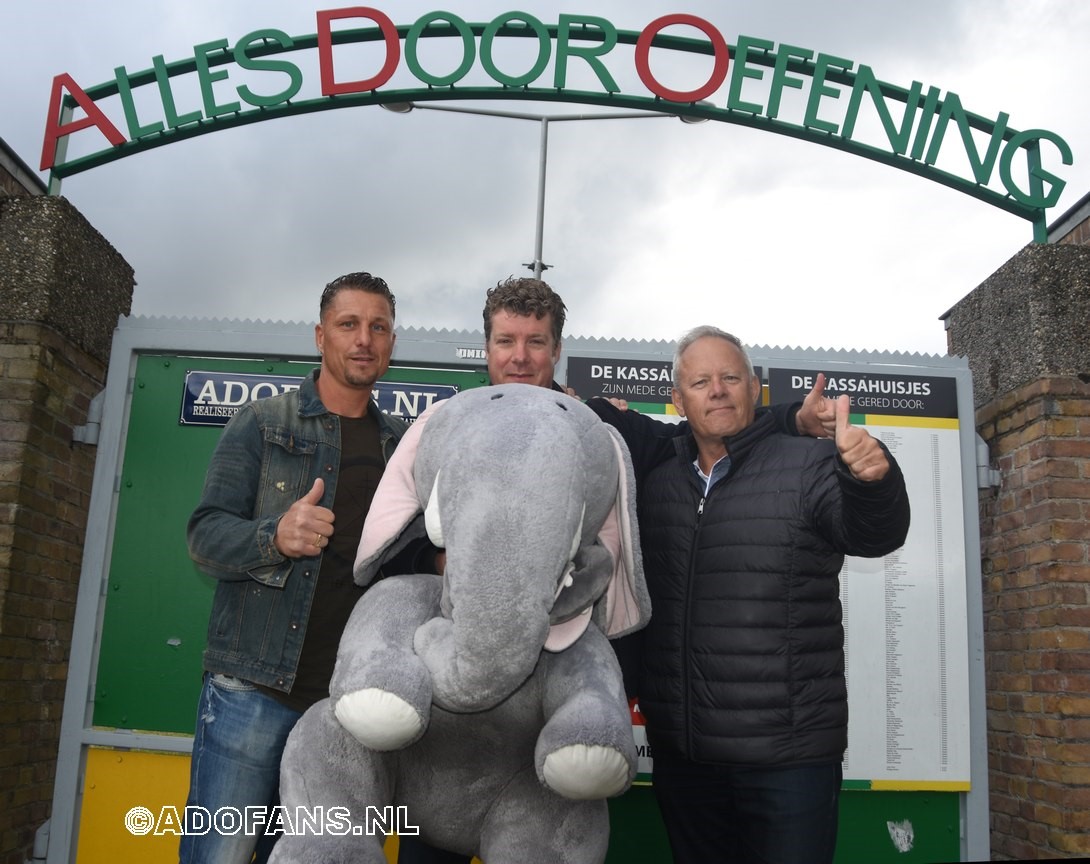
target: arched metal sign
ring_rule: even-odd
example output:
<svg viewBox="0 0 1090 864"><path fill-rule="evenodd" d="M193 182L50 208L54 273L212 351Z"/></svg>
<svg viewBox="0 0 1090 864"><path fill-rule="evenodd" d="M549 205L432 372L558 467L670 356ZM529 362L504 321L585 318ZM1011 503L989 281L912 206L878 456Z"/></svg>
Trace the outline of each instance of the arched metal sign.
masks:
<svg viewBox="0 0 1090 864"><path fill-rule="evenodd" d="M112 80L86 89L65 73L54 76L40 168L51 171L51 193L59 192L60 179L157 146L245 124L330 109L449 100L514 100L573 103L730 123L790 136L867 158L943 184L1033 222L1035 242L1046 242L1046 211L1057 202L1067 182L1047 166L1073 164L1071 148L1058 134L1042 129L1016 130L1002 111L994 120L965 110L960 95L914 81L907 89L879 80L869 65L807 49L739 34L734 45L708 20L682 13L661 16L639 31L620 30L602 17L562 13L553 25L520 11L507 12L487 23L468 23L450 12L429 12L410 25L395 25L386 14L369 6L317 11L315 35L291 36L278 29L258 29L231 43L225 37L194 46L193 57L170 63L156 55L149 70L131 73L119 65ZM687 89L666 86L654 72L653 52L675 52L701 61ZM529 67L515 73L501 68L510 62L506 39L527 39ZM426 68L424 39L445 39L444 71ZM336 66L368 66L368 77L349 80ZM639 83L623 91L614 74L634 73ZM680 28L699 30L700 37L673 35ZM66 159L72 141L84 152ZM569 76L587 83L580 89L568 86ZM632 46L631 56L622 57L618 46Z"/></svg>

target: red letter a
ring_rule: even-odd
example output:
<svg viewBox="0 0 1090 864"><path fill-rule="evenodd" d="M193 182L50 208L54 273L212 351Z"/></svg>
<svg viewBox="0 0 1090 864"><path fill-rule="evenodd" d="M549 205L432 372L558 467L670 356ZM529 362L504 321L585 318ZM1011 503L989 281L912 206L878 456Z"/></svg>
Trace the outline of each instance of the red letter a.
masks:
<svg viewBox="0 0 1090 864"><path fill-rule="evenodd" d="M118 146L126 142L125 137L67 73L62 73L54 78L44 139L40 170L52 169L55 161L57 143L60 138L93 125L98 127L112 145ZM65 124L60 124L62 88L66 89L88 116Z"/></svg>

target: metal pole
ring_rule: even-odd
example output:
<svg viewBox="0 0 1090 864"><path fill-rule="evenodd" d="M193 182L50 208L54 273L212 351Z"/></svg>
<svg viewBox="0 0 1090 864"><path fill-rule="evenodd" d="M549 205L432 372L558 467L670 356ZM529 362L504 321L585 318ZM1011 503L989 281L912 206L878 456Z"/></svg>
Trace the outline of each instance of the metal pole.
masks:
<svg viewBox="0 0 1090 864"><path fill-rule="evenodd" d="M1029 175L1029 185L1031 194L1039 200L1044 194L1043 182L1039 174L1042 166L1039 141L1027 147L1027 160ZM1047 217L1045 207L1040 207L1032 221L1033 227L1033 242L1039 244L1048 244L1048 234Z"/></svg>
<svg viewBox="0 0 1090 864"><path fill-rule="evenodd" d="M543 262L543 240L547 158L548 154L548 125L550 120L559 122L564 121L659 118L676 116L668 113L651 113L644 111L607 114L560 114L543 116L537 114L487 109L480 109L406 102L383 104L383 108L398 113L408 113L414 110L446 111L452 113L472 114L522 120L537 120L541 128L540 138L539 171L534 261L524 266L532 270L535 279L540 279L547 266ZM703 118L697 120L681 117L684 122L703 122Z"/></svg>
<svg viewBox="0 0 1090 864"><path fill-rule="evenodd" d="M533 265L534 278L540 280L544 269L543 258L543 238L547 156L548 144L548 118L543 116L540 120L541 133L540 138L539 171L537 217L535 239L535 249Z"/></svg>
<svg viewBox="0 0 1090 864"><path fill-rule="evenodd" d="M70 136L65 134L57 141L54 152L54 167L50 172L47 188L47 194L51 196L59 196L61 192L61 178L56 175L56 166L66 161L68 145ZM74 113L74 107L63 100L60 114L59 123L62 127L71 123Z"/></svg>

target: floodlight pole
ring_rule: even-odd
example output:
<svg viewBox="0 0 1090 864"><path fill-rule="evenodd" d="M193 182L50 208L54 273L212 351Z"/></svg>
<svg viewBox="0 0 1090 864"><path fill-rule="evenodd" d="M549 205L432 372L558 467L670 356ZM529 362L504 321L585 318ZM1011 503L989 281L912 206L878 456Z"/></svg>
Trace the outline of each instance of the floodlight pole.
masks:
<svg viewBox="0 0 1090 864"><path fill-rule="evenodd" d="M670 118L676 115L652 112L623 112L613 113L546 115L489 109L482 109L408 102L398 103L385 103L381 106L395 113L407 114L416 109L487 116L538 122L540 130L539 162L534 257L532 263L524 265L533 272L534 278L540 280L544 271L551 266L543 262L543 239L549 126L549 122L629 119ZM687 118L681 117L684 122L694 122Z"/></svg>
<svg viewBox="0 0 1090 864"><path fill-rule="evenodd" d="M538 178L538 195L536 219L534 257L531 265L535 279L540 280L546 266L543 262L543 236L547 163L549 122L549 118L542 116L540 121L539 173Z"/></svg>

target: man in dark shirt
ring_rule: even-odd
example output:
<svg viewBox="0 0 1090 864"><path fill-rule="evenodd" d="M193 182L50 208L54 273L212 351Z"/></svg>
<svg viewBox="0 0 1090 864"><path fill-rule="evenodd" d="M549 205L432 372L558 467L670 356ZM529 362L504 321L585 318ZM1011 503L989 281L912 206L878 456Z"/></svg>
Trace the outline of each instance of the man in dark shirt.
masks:
<svg viewBox="0 0 1090 864"><path fill-rule="evenodd" d="M366 512L386 462L406 428L402 422L380 412L371 397L374 384L388 369L394 343L395 298L384 281L367 273L350 273L329 283L322 294L315 338L322 364L293 392L247 404L227 424L210 462L201 499L187 528L190 554L201 570L217 580L204 660L205 674L195 731L188 807L215 813L221 808L263 808L267 815L278 801L280 759L288 733L304 710L327 695L342 628L362 591L352 580L352 565ZM180 845L181 864L246 864L266 861L276 836L255 832L220 833L213 828L202 834L187 829Z"/></svg>

